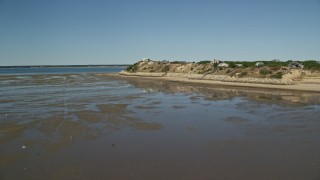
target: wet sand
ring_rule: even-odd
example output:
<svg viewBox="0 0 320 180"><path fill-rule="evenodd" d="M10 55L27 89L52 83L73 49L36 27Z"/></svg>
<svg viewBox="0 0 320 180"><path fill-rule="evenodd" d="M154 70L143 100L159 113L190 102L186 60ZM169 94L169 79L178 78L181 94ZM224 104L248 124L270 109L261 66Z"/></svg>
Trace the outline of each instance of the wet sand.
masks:
<svg viewBox="0 0 320 180"><path fill-rule="evenodd" d="M131 78L107 75L87 74L85 75L46 75L26 78L27 80L15 77L0 77L1 88L0 109L0 179L237 179L254 179L294 180L307 179L316 180L320 178L320 123L319 119L320 105L320 96L318 92L298 91L209 85L142 78Z"/></svg>

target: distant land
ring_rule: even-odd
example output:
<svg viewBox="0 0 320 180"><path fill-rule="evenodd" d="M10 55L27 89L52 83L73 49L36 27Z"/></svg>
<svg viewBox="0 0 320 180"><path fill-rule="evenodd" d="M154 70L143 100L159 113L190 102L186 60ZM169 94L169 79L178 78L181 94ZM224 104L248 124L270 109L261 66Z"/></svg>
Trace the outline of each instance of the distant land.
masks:
<svg viewBox="0 0 320 180"><path fill-rule="evenodd" d="M320 62L315 60L299 61L281 61L277 60L267 61L231 61L209 60L197 62L174 61L172 62L166 60L162 61L156 61L149 59L143 59L128 67L118 74L125 76L156 78L166 79L171 81L190 82L227 85L238 86L273 88L280 88L276 85L287 85L281 87L284 89L311 91L315 91L320 92Z"/></svg>
<svg viewBox="0 0 320 180"><path fill-rule="evenodd" d="M128 64L110 64L106 65L25 65L9 66L0 66L0 68L71 68L88 67L125 67L130 65Z"/></svg>

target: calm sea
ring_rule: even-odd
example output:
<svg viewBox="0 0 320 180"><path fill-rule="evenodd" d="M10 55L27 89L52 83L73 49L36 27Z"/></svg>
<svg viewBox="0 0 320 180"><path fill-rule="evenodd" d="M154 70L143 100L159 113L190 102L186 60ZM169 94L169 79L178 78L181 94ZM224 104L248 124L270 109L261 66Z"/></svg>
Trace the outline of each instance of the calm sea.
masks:
<svg viewBox="0 0 320 180"><path fill-rule="evenodd" d="M0 78L0 179L238 179L295 180L320 178L320 94L291 91L280 91L249 88L220 87L171 82L159 79L153 80L114 76L108 72L118 72L123 68L55 68L1 69Z"/></svg>
<svg viewBox="0 0 320 180"><path fill-rule="evenodd" d="M106 73L119 72L124 69L125 69L125 66L102 66L100 67L36 67L26 68L28 67L22 68L23 67L17 68L0 68L0 75L11 74L63 74L82 73Z"/></svg>

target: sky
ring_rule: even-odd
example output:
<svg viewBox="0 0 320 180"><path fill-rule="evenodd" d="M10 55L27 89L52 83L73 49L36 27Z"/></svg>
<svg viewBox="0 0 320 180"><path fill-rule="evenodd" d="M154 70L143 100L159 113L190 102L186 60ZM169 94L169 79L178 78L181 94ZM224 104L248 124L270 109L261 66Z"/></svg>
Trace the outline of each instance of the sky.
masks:
<svg viewBox="0 0 320 180"><path fill-rule="evenodd" d="M188 61L195 61L217 59L223 60L246 61L279 59L284 61L289 60L320 60L320 0L53 0L0 0L0 66L13 65L76 65L99 64L131 64L143 58L149 58L157 60Z"/></svg>

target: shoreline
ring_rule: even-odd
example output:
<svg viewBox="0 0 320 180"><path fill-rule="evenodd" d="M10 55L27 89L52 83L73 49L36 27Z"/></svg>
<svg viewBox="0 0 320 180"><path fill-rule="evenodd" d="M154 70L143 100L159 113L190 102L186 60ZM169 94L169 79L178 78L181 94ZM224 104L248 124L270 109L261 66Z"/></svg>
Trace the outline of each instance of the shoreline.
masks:
<svg viewBox="0 0 320 180"><path fill-rule="evenodd" d="M184 83L197 84L208 85L213 86L240 87L264 89L290 90L296 91L300 91L315 92L320 93L320 79L318 79L302 81L300 83L287 85L279 84L281 85L271 84L247 83L241 82L229 82L216 80L194 79L187 78L183 77L171 77L156 75L152 76L134 75L129 75L118 73L111 73L107 74L97 74L100 75L104 75L117 77L126 78L140 78L154 80L162 80L167 81Z"/></svg>

